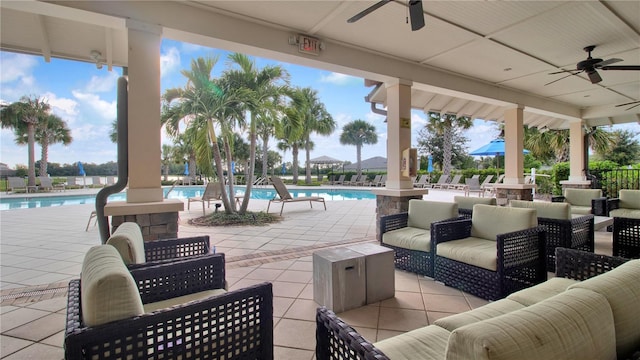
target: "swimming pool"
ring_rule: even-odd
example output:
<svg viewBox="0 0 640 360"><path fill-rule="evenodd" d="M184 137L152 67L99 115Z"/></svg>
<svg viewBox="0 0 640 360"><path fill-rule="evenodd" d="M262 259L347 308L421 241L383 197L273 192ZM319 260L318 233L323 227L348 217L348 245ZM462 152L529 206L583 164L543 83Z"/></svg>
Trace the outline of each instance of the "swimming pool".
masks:
<svg viewBox="0 0 640 360"><path fill-rule="evenodd" d="M93 204L95 201L95 195L63 195L59 196L21 197L0 198L0 211L5 210L28 208L48 207L72 205L87 204ZM371 191L365 190L335 189L327 189L320 188L316 189L288 189L293 197L316 196L324 197L328 201L374 199L377 197ZM188 187L177 187L170 191L168 199L179 199L184 200L190 197L200 196L204 193L204 186L190 186ZM251 195L252 199L268 200L273 198L277 195L275 189L256 188L252 188ZM109 202L114 201L126 201L126 194L123 192L115 194L109 196ZM234 187L236 195L244 195L245 190L244 186ZM169 190L169 187L163 188L165 196Z"/></svg>

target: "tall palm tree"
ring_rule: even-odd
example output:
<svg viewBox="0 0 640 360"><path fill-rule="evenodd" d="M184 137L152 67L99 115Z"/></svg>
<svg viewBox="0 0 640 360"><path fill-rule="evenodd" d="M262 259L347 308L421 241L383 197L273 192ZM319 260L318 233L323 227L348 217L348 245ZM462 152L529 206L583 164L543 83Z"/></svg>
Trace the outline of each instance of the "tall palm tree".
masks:
<svg viewBox="0 0 640 360"><path fill-rule="evenodd" d="M474 122L468 117L457 117L453 114L443 114L430 112L427 126L429 130L438 134L443 137L443 174L449 175L451 171L452 150L453 144L452 139L457 132L471 128Z"/></svg>
<svg viewBox="0 0 640 360"><path fill-rule="evenodd" d="M250 156L248 174L248 178L252 179L254 173L258 122L269 109L273 103L284 91L287 86L288 80L288 73L280 66L266 66L261 69L257 68L254 60L243 54L233 53L228 58L233 67L225 71L224 77L232 89L235 88L243 91L242 102L250 113L249 129L250 145ZM239 212L244 213L246 212L252 186L252 182L248 181L246 187L245 195Z"/></svg>
<svg viewBox="0 0 640 360"><path fill-rule="evenodd" d="M35 140L41 147L41 157L39 173L40 176L47 176L48 154L48 147L53 144L60 143L66 146L72 142L71 130L67 127L67 123L55 114L49 114L44 120L37 125L35 136ZM27 141L27 137L26 134L23 138L26 143Z"/></svg>
<svg viewBox="0 0 640 360"><path fill-rule="evenodd" d="M310 135L315 134L328 136L335 130L336 124L332 117L326 109L324 104L319 100L317 91L308 87L306 88L295 88L289 91L289 95L292 100L292 105L298 110L290 115L298 117L297 121L302 125L302 134L301 138L303 138L306 155L306 173L305 182L311 185L311 167L310 160L311 142Z"/></svg>
<svg viewBox="0 0 640 360"><path fill-rule="evenodd" d="M17 134L27 132L28 156L28 186L35 186L35 134L38 124L46 118L50 110L50 106L44 98L30 97L24 96L17 102L15 102L0 110L0 124L2 128L12 129Z"/></svg>
<svg viewBox="0 0 640 360"><path fill-rule="evenodd" d="M163 178L164 176L164 181L168 181L168 178L170 166L171 163L173 158L174 150L172 146L170 145L164 144L163 143L162 148L161 157L162 155L161 161L164 171Z"/></svg>
<svg viewBox="0 0 640 360"><path fill-rule="evenodd" d="M358 119L347 124L343 128L343 130L340 136L340 143L344 145L355 145L357 150L357 175L362 176L361 161L361 149L364 144L376 144L378 140L375 126L372 125L363 120Z"/></svg>
<svg viewBox="0 0 640 360"><path fill-rule="evenodd" d="M545 132L541 132L533 128L525 128L524 146L537 158L548 160L553 159L557 162L567 162L570 158L569 154L570 144L570 134L569 130L550 130ZM596 152L601 153L607 153L615 143L615 138L614 134L601 128L591 128L586 134L588 137L589 147Z"/></svg>
<svg viewBox="0 0 640 360"><path fill-rule="evenodd" d="M257 125L257 133L262 143L262 177L266 178L268 169L268 153L269 147L268 143L270 139L275 133L275 124L278 118L281 114L282 107L277 98L272 101L272 103L264 110L266 111L260 113Z"/></svg>
<svg viewBox="0 0 640 360"><path fill-rule="evenodd" d="M283 112L283 116L279 121L275 122L275 132L276 136L279 140L277 146L279 150L284 151L291 150L293 158L292 164L293 182L296 185L298 181L299 163L299 149L304 147L303 130L301 120L302 116L298 115L298 109L290 103L289 106L284 108Z"/></svg>

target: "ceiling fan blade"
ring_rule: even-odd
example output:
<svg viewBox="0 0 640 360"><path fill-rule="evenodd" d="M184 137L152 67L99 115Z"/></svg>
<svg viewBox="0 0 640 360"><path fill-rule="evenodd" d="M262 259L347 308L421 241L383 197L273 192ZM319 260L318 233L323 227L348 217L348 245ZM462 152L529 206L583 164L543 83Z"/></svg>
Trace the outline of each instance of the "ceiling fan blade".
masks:
<svg viewBox="0 0 640 360"><path fill-rule="evenodd" d="M566 73L568 72L573 74L574 75L582 71L583 70L573 69L571 70L563 70L550 73L548 74L550 75L557 74Z"/></svg>
<svg viewBox="0 0 640 360"><path fill-rule="evenodd" d="M638 102L638 103L626 109L626 110L630 110L636 107L640 106L640 102Z"/></svg>
<svg viewBox="0 0 640 360"><path fill-rule="evenodd" d="M409 10L411 23L411 27L412 31L416 31L420 29L425 26L425 23L423 9L422 0L410 0L409 3Z"/></svg>
<svg viewBox="0 0 640 360"><path fill-rule="evenodd" d="M634 101L621 104L615 105L615 107L619 107L633 104L637 104L636 103L640 105L640 100L636 100L638 101Z"/></svg>
<svg viewBox="0 0 640 360"><path fill-rule="evenodd" d="M622 59L616 58L612 58L600 62L594 65L599 68L605 66L623 61Z"/></svg>
<svg viewBox="0 0 640 360"><path fill-rule="evenodd" d="M601 77L596 70L592 70L594 71L588 71L587 73L590 80L592 84L596 84L602 81L602 79Z"/></svg>
<svg viewBox="0 0 640 360"><path fill-rule="evenodd" d="M555 80L545 84L543 85L546 86L548 85L556 82L566 78L570 76L574 75L576 74L571 73L565 76Z"/></svg>
<svg viewBox="0 0 640 360"><path fill-rule="evenodd" d="M640 70L640 65L616 65L612 66L604 66L600 68L603 70Z"/></svg>
<svg viewBox="0 0 640 360"><path fill-rule="evenodd" d="M394 0L381 0L368 8L355 15L347 20L348 23L353 23L357 21L376 10L384 5Z"/></svg>

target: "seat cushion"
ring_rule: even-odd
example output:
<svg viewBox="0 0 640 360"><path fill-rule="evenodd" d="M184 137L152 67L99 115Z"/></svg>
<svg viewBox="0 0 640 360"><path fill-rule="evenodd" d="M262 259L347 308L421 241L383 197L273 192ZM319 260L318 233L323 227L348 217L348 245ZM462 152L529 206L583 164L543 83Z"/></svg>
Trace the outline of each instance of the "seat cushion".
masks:
<svg viewBox="0 0 640 360"><path fill-rule="evenodd" d="M391 359L396 360L436 359L444 359L444 356L450 332L436 325L430 325L407 332L381 341L373 344Z"/></svg>
<svg viewBox="0 0 640 360"><path fill-rule="evenodd" d="M459 209L464 209L471 210L473 209L473 205L478 204L492 205L496 205L496 198L490 197L476 197L458 196L454 196L454 202L458 205Z"/></svg>
<svg viewBox="0 0 640 360"><path fill-rule="evenodd" d="M180 305L192 301L204 299L214 296L220 295L226 293L227 291L223 289L215 289L213 290L208 290L168 299L156 302L144 304L144 309L145 313L149 313L154 311L171 307L176 305Z"/></svg>
<svg viewBox="0 0 640 360"><path fill-rule="evenodd" d="M570 286L569 292L579 289L588 289L603 295L608 301L613 312L614 319L618 354L621 358L625 358L635 349L640 345L640 280L640 260L631 260L612 270L603 274L583 281Z"/></svg>
<svg viewBox="0 0 640 360"><path fill-rule="evenodd" d="M468 311L436 320L434 324L439 326L447 330L452 331L463 326L486 320L524 308L525 306L515 301L506 299L502 299L498 301L491 302L478 308Z"/></svg>
<svg viewBox="0 0 640 360"><path fill-rule="evenodd" d="M553 359L558 360L591 359L610 360L616 359L615 339L616 335L613 325L613 316L607 300L601 295L592 291L581 289L580 293L567 291L539 303L487 320L458 328L451 333L446 353L446 359L459 360L465 359L526 360Z"/></svg>
<svg viewBox="0 0 640 360"><path fill-rule="evenodd" d="M507 299L515 301L525 306L529 306L566 291L569 286L579 282L580 281L565 278L553 277L544 282L528 288L518 291L507 296Z"/></svg>
<svg viewBox="0 0 640 360"><path fill-rule="evenodd" d="M583 215L587 215L592 214L592 207L590 206L581 206L571 204L571 212L572 214Z"/></svg>
<svg viewBox="0 0 640 360"><path fill-rule="evenodd" d="M497 235L535 227L537 226L536 210L532 209L515 208L507 207L484 205L474 205L472 219L471 236L494 241L497 239Z"/></svg>
<svg viewBox="0 0 640 360"><path fill-rule="evenodd" d="M564 190L565 203L566 202L570 203L573 206L592 207L591 200L593 199L602 197L602 189L584 189L568 188Z"/></svg>
<svg viewBox="0 0 640 360"><path fill-rule="evenodd" d="M458 209L457 204L446 202L440 202L415 199L409 200L408 219L408 226L419 228L426 230L430 230L431 223L434 222L453 218L458 216Z"/></svg>
<svg viewBox="0 0 640 360"><path fill-rule="evenodd" d="M472 237L440 243L436 245L436 255L440 256L467 264L479 267L493 271L497 269L497 245L495 241Z"/></svg>
<svg viewBox="0 0 640 360"><path fill-rule="evenodd" d="M630 209L640 210L640 190L634 190L624 189L619 191L619 208Z"/></svg>
<svg viewBox="0 0 640 360"><path fill-rule="evenodd" d="M426 252L430 252L431 248L430 231L420 228L410 227L405 227L384 233L382 237L382 243L406 249L421 251Z"/></svg>
<svg viewBox="0 0 640 360"><path fill-rule="evenodd" d="M107 241L107 244L114 246L117 249L126 265L133 264L140 264L146 262L145 255L144 242L141 230L138 224L133 222L125 222L118 226L118 227Z"/></svg>
<svg viewBox="0 0 640 360"><path fill-rule="evenodd" d="M84 325L91 327L118 320L129 318L143 314L144 310L137 286L131 274L124 264L120 255L114 247L109 245L93 246L85 256L82 267L81 278L81 296L82 318Z"/></svg>
<svg viewBox="0 0 640 360"><path fill-rule="evenodd" d="M537 217L542 218L556 219L569 220L571 219L571 205L567 203L557 203L547 202L531 201L515 200L511 200L509 203L511 207L524 208L529 208L536 209Z"/></svg>
<svg viewBox="0 0 640 360"><path fill-rule="evenodd" d="M627 218L640 219L640 209L636 209L618 208L620 209L611 210L609 216L612 217L620 217Z"/></svg>

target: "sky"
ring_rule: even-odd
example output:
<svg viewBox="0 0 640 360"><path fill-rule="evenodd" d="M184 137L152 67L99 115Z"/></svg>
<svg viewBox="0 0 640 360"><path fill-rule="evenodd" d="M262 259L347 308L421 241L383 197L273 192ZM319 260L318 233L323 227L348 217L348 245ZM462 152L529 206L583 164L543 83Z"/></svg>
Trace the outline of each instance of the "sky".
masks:
<svg viewBox="0 0 640 360"><path fill-rule="evenodd" d="M99 69L94 64L53 58L49 64L41 57L0 51L0 102L9 103L17 101L23 96L46 98L53 112L67 122L74 141L69 145L54 144L49 147L49 163L72 164L78 162L98 164L116 160L117 155L116 146L108 139L112 121L116 119L116 83L123 69L115 67L109 72L106 65ZM314 136L315 149L311 153L311 158L326 156L356 163L356 146L343 146L338 141L344 125L356 119L364 120L375 126L378 137L378 144L362 146L362 160L377 156L386 157L386 125L382 116L373 113L364 98L372 88L365 87L363 79L333 72L256 57L252 57L259 68L269 65L281 65L289 72L291 86L314 88L336 123L336 131L328 137ZM179 72L190 67L191 60L200 57L218 57L218 62L214 70L215 77L227 68L227 51L164 39L161 46L161 91L171 88L185 86L186 78ZM1 129L0 134L0 161L15 169L16 164L27 165L27 147L15 145L14 134L10 129ZM498 135L495 123L475 119L474 126L464 134L470 140L466 145L469 151L480 147ZM425 126L427 117L422 111L412 110L412 146L416 147L418 131ZM291 152L281 153L286 162L292 161ZM162 144L172 144L171 140L162 132ZM272 139L269 143L270 150L276 150L276 140ZM40 159L40 147L36 144L36 160ZM304 165L305 154L301 151L299 157L300 162Z"/></svg>

